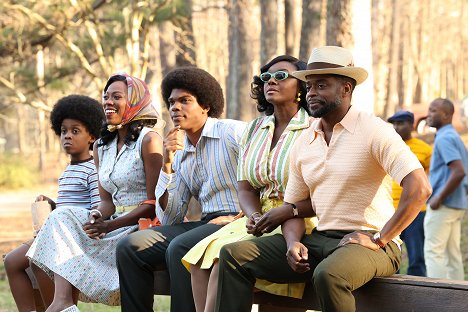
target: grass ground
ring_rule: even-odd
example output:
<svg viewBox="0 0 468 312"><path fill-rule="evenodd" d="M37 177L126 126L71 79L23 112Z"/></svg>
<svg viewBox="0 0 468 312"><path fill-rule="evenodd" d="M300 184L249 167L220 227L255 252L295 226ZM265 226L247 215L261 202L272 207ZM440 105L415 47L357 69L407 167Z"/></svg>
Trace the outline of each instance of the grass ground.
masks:
<svg viewBox="0 0 468 312"><path fill-rule="evenodd" d="M13 312L17 311L15 303L11 294L8 282L4 277L4 274L0 274L0 312ZM78 306L82 311L87 312L115 312L120 311L120 307L111 307L100 304L86 303L79 302ZM167 296L155 296L154 311L159 312L164 312L169 311L170 302L170 298ZM0 273L4 272L3 262L0 266Z"/></svg>
<svg viewBox="0 0 468 312"><path fill-rule="evenodd" d="M0 280L0 312L13 312L17 311L17 309L11 294L7 280L3 279L4 280ZM96 304L86 303L79 302L78 306L81 311L88 312L115 312L120 311L120 307L111 307L100 304ZM169 311L170 298L166 296L155 296L154 311L160 312L164 312Z"/></svg>

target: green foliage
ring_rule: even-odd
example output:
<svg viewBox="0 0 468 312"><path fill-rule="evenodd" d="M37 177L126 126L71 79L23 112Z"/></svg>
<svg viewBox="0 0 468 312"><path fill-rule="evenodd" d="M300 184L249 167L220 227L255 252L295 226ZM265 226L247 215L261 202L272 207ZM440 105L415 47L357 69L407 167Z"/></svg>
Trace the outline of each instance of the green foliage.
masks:
<svg viewBox="0 0 468 312"><path fill-rule="evenodd" d="M25 188L30 187L36 184L39 180L39 175L37 166L34 166L32 161L25 158L16 154L11 154L5 153L0 155L0 189L12 189Z"/></svg>
<svg viewBox="0 0 468 312"><path fill-rule="evenodd" d="M68 84L67 82L61 79L53 79L49 82L48 87L51 89L61 91L59 90L64 90L67 88Z"/></svg>
<svg viewBox="0 0 468 312"><path fill-rule="evenodd" d="M177 0L170 1L156 12L156 16L155 20L158 22L162 22L170 20L174 20L183 17L188 17L191 13L191 6L187 5L187 1Z"/></svg>

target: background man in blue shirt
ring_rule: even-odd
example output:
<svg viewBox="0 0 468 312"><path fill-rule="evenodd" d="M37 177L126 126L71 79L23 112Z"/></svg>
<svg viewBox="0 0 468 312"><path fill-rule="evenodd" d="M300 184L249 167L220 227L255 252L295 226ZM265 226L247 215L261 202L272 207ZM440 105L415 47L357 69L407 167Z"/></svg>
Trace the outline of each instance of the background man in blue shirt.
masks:
<svg viewBox="0 0 468 312"><path fill-rule="evenodd" d="M452 102L446 99L437 98L430 105L427 120L428 125L437 129L434 145L433 155L431 160L429 177L433 190L432 195L429 199L424 225L425 233L425 254L427 273L428 277L464 280L463 260L460 248L461 222L467 206L466 189L466 168L468 168L468 155L465 145L452 125L452 119L454 112L454 107Z"/></svg>

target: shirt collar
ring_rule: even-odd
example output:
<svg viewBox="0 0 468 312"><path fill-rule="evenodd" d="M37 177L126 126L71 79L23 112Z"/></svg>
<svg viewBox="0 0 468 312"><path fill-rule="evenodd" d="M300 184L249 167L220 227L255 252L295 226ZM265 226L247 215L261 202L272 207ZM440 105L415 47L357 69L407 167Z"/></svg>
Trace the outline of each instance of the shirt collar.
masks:
<svg viewBox="0 0 468 312"><path fill-rule="evenodd" d="M222 138L221 137L219 127L216 127L216 125L219 120L215 118L208 117L203 128L199 141L204 137L218 139ZM193 151L194 149L193 145L192 145L187 136L185 136L185 150L189 151Z"/></svg>
<svg viewBox="0 0 468 312"><path fill-rule="evenodd" d="M263 120L260 127L262 129L264 129L268 127L274 127L275 120L274 115L273 113L272 115L270 115L264 116Z"/></svg>
<svg viewBox="0 0 468 312"><path fill-rule="evenodd" d="M344 129L353 134L355 131L357 124L358 120L359 112L354 106L351 106L347 113L339 123L342 125Z"/></svg>
<svg viewBox="0 0 468 312"><path fill-rule="evenodd" d="M355 131L357 124L358 120L359 112L354 106L350 106L349 110L339 123L344 129L353 134ZM317 138L318 134L324 133L323 132L321 118L313 122L314 123L310 126L313 130L314 134L312 138L310 139L310 143L311 143Z"/></svg>
<svg viewBox="0 0 468 312"><path fill-rule="evenodd" d="M308 128L310 125L310 118L308 114L304 108L300 107L299 109L293 117L289 122L287 127L286 129L291 131L294 130L298 130ZM275 123L275 119L274 114L273 114L269 116L265 116L261 124L260 129L264 129L268 127L274 127Z"/></svg>
<svg viewBox="0 0 468 312"><path fill-rule="evenodd" d="M452 124L448 124L443 126L437 130L436 134L442 134L455 128L453 126Z"/></svg>
<svg viewBox="0 0 468 312"><path fill-rule="evenodd" d="M201 137L206 137L219 139L221 137L220 134L218 127L216 127L216 122L217 124L218 119L209 117L208 118L203 128L202 132Z"/></svg>
<svg viewBox="0 0 468 312"><path fill-rule="evenodd" d="M287 127L288 130L298 130L308 128L310 125L311 118L310 117L306 110L302 107L300 107L300 108L293 118L292 118Z"/></svg>

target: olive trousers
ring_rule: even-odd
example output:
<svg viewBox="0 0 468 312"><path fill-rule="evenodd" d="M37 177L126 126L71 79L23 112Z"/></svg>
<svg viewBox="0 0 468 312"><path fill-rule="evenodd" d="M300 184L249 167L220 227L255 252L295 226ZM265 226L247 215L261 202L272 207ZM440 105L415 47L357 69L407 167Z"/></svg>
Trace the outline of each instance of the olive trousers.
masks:
<svg viewBox="0 0 468 312"><path fill-rule="evenodd" d="M253 298L253 289L256 277L278 283L311 282L314 287L323 311L355 311L355 301L352 291L360 287L376 276L390 276L398 270L400 264L401 252L399 246L391 241L385 248L375 251L358 244L348 244L341 247L337 247L342 237L351 232L339 231L319 231L315 230L309 235L305 235L301 242L308 248L308 260L310 264L311 270L305 273L297 273L288 265L286 257L287 247L284 237L279 234L273 236L256 238L249 240L226 245L221 250L219 262L219 274L216 310L222 312L231 311L235 312L250 311Z"/></svg>

